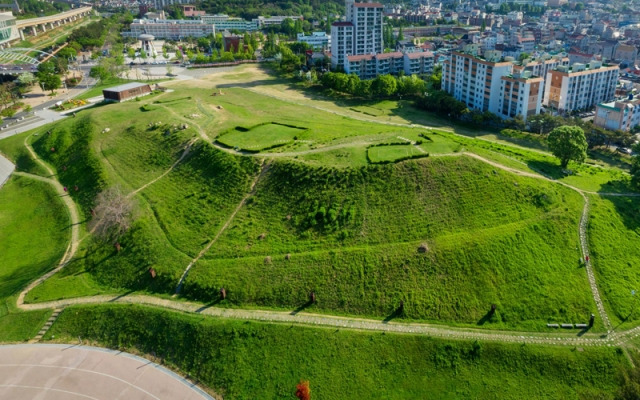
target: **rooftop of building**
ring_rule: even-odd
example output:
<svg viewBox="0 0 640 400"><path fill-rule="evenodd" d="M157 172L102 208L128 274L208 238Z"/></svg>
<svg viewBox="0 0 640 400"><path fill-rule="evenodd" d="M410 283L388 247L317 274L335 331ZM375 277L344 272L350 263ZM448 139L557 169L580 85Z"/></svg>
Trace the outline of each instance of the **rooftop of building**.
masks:
<svg viewBox="0 0 640 400"><path fill-rule="evenodd" d="M384 7L383 4L379 3L354 3L354 6L360 8L382 8Z"/></svg>
<svg viewBox="0 0 640 400"><path fill-rule="evenodd" d="M104 89L105 91L114 92L120 92L140 87L149 86L147 83L135 82L131 82L129 83L128 83L109 88Z"/></svg>
<svg viewBox="0 0 640 400"><path fill-rule="evenodd" d="M370 54L366 54L364 55L355 55L347 56L347 60L351 62L363 61L368 60L372 60L374 57L375 56Z"/></svg>
<svg viewBox="0 0 640 400"><path fill-rule="evenodd" d="M406 53L405 55L410 59L417 59L425 57L434 57L434 53L430 51L426 51L422 52L416 52Z"/></svg>

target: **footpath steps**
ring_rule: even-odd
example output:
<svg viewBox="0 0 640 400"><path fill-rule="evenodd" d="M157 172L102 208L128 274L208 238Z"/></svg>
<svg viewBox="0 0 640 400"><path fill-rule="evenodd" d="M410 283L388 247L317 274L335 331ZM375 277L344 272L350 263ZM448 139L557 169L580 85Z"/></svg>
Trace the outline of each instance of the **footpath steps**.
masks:
<svg viewBox="0 0 640 400"><path fill-rule="evenodd" d="M63 308L56 308L47 321L43 326L35 337L28 342L31 343L36 343L40 341L50 328L57 319L60 314L63 310Z"/></svg>

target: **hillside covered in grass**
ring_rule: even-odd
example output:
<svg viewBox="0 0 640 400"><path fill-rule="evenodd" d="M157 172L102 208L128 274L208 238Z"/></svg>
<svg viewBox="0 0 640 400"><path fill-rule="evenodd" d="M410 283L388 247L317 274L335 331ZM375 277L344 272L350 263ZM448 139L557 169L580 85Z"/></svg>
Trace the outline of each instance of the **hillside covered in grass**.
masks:
<svg viewBox="0 0 640 400"><path fill-rule="evenodd" d="M70 235L68 215L63 204L49 184L29 178L14 176L0 189L0 285L0 341L15 341L26 340L35 335L50 313L49 310L22 312L15 311L15 297L30 282L55 267L63 255Z"/></svg>
<svg viewBox="0 0 640 400"><path fill-rule="evenodd" d="M308 310L383 318L391 316L403 301L405 318L496 328L541 330L547 322L585 322L594 307L585 272L580 268L577 229L583 199L574 191L551 182L514 175L459 153L460 144L444 135L406 127L389 127L366 123L318 110L304 110L292 103L281 102L240 89L229 89L217 97L192 88L150 97L136 103L110 105L86 111L44 130L34 140L35 151L51 164L88 215L97 191L118 185L136 201L136 219L130 231L120 240L122 251L89 235L83 242L74 262L29 294L26 301L42 301L110 292L121 293L133 290L173 294L186 267L214 238L219 237L189 272L181 293L188 298L206 302L216 301L219 288L225 286L229 297L221 306L303 308L311 291L315 292L319 301ZM372 143L406 143L407 139L416 143L397 147L418 148L441 155L416 160L377 165L344 162L334 168L332 151L349 151L350 145L364 154ZM249 147L253 136L270 146L304 127L279 155L261 160L260 155L236 154L206 141L232 135ZM241 205L256 180L255 192ZM497 313L489 318L491 304L497 305ZM220 231L238 208L225 231ZM156 278L150 277L149 268L156 270ZM286 155L298 151L306 156Z"/></svg>
<svg viewBox="0 0 640 400"><path fill-rule="evenodd" d="M65 310L46 337L62 341L76 341L78 336L104 346L155 355L166 364L180 368L225 398L242 399L295 399L295 386L302 379L310 381L313 399L467 399L471 398L494 399L546 399L551 398L574 399L611 399L620 380L620 373L628 364L621 352L609 347L589 347L579 350L569 347L543 347L519 344L505 344L452 341L417 336L362 332L227 320L182 314L137 306L104 305L89 307L75 307Z"/></svg>
<svg viewBox="0 0 640 400"><path fill-rule="evenodd" d="M640 262L640 200L636 197L618 197L614 196L604 197L591 196L590 219L588 224L591 254L599 284L610 316L614 321L623 322L637 322L640 318L639 299L631 293L640 289L640 272L637 267Z"/></svg>
<svg viewBox="0 0 640 400"><path fill-rule="evenodd" d="M577 228L582 202L578 194L559 185L507 173L467 157L445 157L349 170L317 169L293 162L275 161L258 184L256 192L215 245L191 271L184 288L185 295L200 300L215 300L218 287L226 287L230 304L293 308L304 305L311 290L320 298L314 309L352 314L388 316L404 301L406 318L512 327L539 328L549 320L585 320L593 306L585 274L578 266L579 258ZM498 305L499 313L489 320L485 317L492 303Z"/></svg>

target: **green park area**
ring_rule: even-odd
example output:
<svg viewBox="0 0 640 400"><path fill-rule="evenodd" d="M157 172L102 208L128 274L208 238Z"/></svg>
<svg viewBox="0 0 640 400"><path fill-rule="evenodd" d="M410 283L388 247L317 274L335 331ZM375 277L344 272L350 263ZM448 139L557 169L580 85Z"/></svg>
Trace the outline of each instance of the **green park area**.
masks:
<svg viewBox="0 0 640 400"><path fill-rule="evenodd" d="M611 328L600 317L582 257L579 228L588 198L587 240L602 300L613 325L630 330L640 318L632 292L640 280L634 269L638 236L637 203L626 170L592 160L563 169L552 155L523 137L513 138L418 122L418 112L401 101L351 101L348 108L326 99L297 101L277 96L278 82L266 93L228 83L222 90L205 89L203 82L165 83L171 90L126 103L102 105L79 111L76 116L0 141L0 152L15 163L18 173L0 191L0 239L12 245L0 257L0 341L20 341L35 335L51 311L17 311L16 296L28 283L57 266L69 243L68 211L45 179L54 179L68 189L80 215L78 248L68 265L25 294L25 303L35 307L60 299L91 300L91 295L136 296L215 309L242 310L396 322L427 323L455 334L438 338L415 335L244 321L187 314L136 305L84 305L66 308L44 339L70 341L79 336L97 344L149 354L198 379L216 393L232 398L291 397L299 379L307 379L317 398L523 398L612 398L621 384L629 361L638 351L628 342L608 342L610 346L550 345L475 341L460 333L576 337L578 330L558 332L547 327L548 323L587 323L592 312L597 315L594 326L580 335L594 341ZM127 230L106 240L94 224L101 194L115 188L122 194L119 201L131 209Z"/></svg>
<svg viewBox="0 0 640 400"><path fill-rule="evenodd" d="M56 266L65 250L69 235L67 211L49 184L29 177L14 176L0 189L0 240L3 249L1 258L0 279L0 341L21 341L33 337L52 311L48 310L21 312L16 311L15 299L19 292L31 281Z"/></svg>

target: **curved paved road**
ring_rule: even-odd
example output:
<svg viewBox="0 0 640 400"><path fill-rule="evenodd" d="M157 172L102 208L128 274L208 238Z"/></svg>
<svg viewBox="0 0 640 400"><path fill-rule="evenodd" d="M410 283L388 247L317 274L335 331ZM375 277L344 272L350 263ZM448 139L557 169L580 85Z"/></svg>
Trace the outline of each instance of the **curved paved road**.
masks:
<svg viewBox="0 0 640 400"><path fill-rule="evenodd" d="M208 400L213 398L193 384L170 371L148 360L122 352L99 348L81 346L32 344L0 346L0 399L29 399L70 400L78 399L111 400L115 399L142 400L180 399L189 400Z"/></svg>

